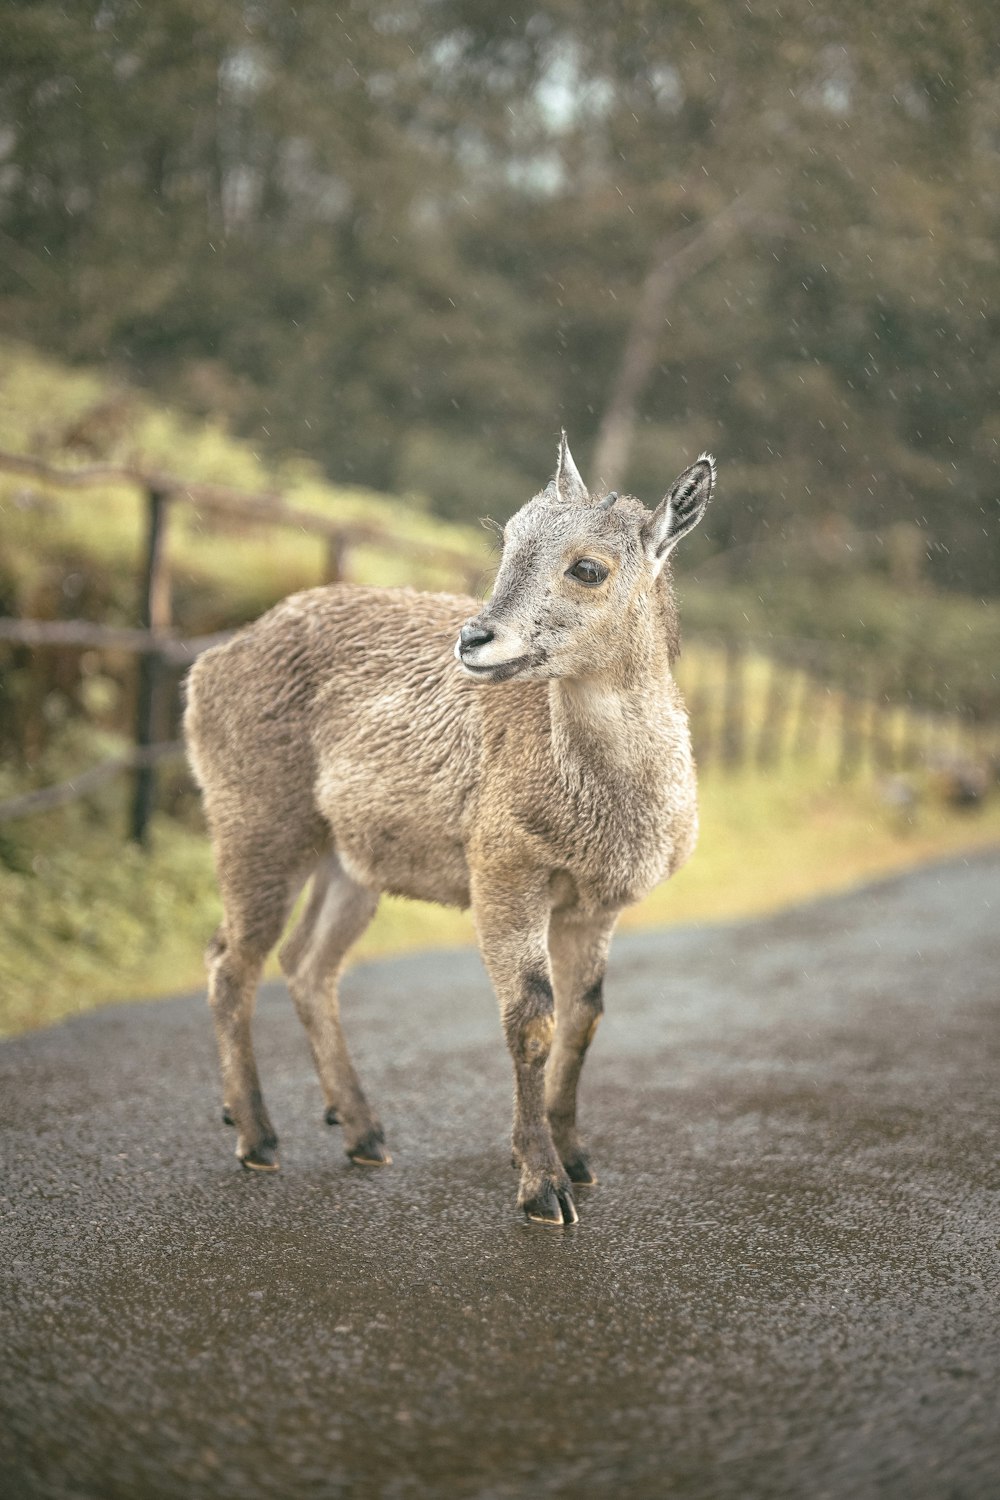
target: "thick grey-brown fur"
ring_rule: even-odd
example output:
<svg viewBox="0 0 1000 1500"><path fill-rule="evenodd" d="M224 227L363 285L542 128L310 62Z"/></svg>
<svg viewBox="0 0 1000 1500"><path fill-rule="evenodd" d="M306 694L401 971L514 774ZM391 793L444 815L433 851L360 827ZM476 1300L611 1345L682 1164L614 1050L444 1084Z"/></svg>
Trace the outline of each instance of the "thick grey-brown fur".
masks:
<svg viewBox="0 0 1000 1500"><path fill-rule="evenodd" d="M555 479L509 521L491 601L339 585L294 594L226 644L206 652L190 672L185 730L213 841L225 918L208 951L209 991L219 1046L226 1115L237 1128L237 1154L247 1167L275 1168L277 1140L260 1091L250 1032L256 984L304 883L314 881L304 913L279 958L313 1051L330 1117L343 1124L347 1152L358 1163L388 1162L382 1128L358 1081L341 1032L336 985L347 951L369 923L382 891L472 909L482 954L494 984L515 1072L514 1154L521 1171L519 1201L530 1217L557 1224L576 1221L571 1185L594 1180L576 1125L576 1092L583 1060L603 1007L602 984L609 943L619 912L679 869L695 847L696 785L686 714L670 669L679 645L667 554L704 511L714 483L714 463L706 455L683 473L653 513L628 495L596 504L584 487L563 435ZM582 582L568 571L584 557L609 570L598 584Z"/></svg>

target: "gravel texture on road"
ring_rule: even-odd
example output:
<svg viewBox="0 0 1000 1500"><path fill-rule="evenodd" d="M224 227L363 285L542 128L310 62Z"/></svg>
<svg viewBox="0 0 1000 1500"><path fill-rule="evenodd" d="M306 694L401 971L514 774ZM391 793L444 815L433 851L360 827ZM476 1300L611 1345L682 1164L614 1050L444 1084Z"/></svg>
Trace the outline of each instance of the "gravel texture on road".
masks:
<svg viewBox="0 0 1000 1500"><path fill-rule="evenodd" d="M938 867L760 921L625 937L616 943L606 990L608 1011L583 1077L583 1115L601 1185L578 1193L581 1224L561 1231L528 1225L518 1216L508 1146L511 1077L489 985L474 953L428 955L359 967L345 980L345 1021L367 1089L382 1115L395 1165L379 1171L351 1167L323 1112L303 1033L280 984L263 988L256 1025L263 1086L282 1142L280 1174L241 1172L222 1123L210 1020L201 995L115 1007L0 1046L3 1177L0 1486L7 1499L184 1500L581 1496L985 1500L1000 1493L1000 1122L997 1107L1000 971L1000 853Z"/></svg>

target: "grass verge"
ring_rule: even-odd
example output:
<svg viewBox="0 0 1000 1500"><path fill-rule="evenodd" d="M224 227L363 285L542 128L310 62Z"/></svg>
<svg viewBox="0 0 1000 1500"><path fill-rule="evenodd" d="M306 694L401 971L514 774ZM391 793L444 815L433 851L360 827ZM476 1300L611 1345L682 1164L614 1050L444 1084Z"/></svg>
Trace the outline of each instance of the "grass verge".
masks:
<svg viewBox="0 0 1000 1500"><path fill-rule="evenodd" d="M157 817L149 855L123 843L124 790L118 786L75 806L3 829L0 871L0 1034L15 1034L115 1001L197 988L202 984L201 952L220 915L206 836L171 818ZM818 783L814 771L783 771L779 776L748 772L707 774L702 781L702 831L698 850L687 868L623 917L622 930L752 916L932 860L1000 844L1000 799L994 798L972 813L958 813L927 798L918 805L912 821L901 823L885 810L872 783ZM475 935L468 914L388 898L355 951L355 960L472 943ZM31 843L18 841L31 827Z"/></svg>

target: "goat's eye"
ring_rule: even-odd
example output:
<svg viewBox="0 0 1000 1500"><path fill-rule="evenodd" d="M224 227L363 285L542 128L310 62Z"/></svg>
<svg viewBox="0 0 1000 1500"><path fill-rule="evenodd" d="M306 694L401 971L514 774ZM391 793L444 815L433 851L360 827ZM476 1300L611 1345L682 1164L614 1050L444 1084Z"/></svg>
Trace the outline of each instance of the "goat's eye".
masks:
<svg viewBox="0 0 1000 1500"><path fill-rule="evenodd" d="M601 583L607 578L609 571L607 566L593 559L581 558L568 571L568 575L578 581L588 585L596 585Z"/></svg>

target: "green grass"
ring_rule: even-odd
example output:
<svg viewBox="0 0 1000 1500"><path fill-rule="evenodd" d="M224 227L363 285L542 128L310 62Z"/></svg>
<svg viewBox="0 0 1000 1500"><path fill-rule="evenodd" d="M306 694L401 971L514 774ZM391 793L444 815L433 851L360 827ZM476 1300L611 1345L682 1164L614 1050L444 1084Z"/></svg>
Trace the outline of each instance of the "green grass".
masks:
<svg viewBox="0 0 1000 1500"><path fill-rule="evenodd" d="M860 569L798 575L793 571L762 574L752 581L721 583L710 573L702 580L683 557L678 565L678 588L685 631L740 640L813 642L832 670L934 709L974 711L982 720L1000 721L1000 684L995 667L1000 655L1000 600L940 591L927 587L905 588L893 584L884 574Z"/></svg>
<svg viewBox="0 0 1000 1500"><path fill-rule="evenodd" d="M0 901L5 918L0 939L0 1033L9 1034L50 1023L112 1001L198 988L202 981L201 953L220 915L206 836L163 814L154 820L151 852L147 856L123 842L124 786L101 791L86 802L3 829ZM1000 797L973 813L957 814L929 795L918 805L912 823L901 827L881 803L874 784L823 782L810 767L766 775L753 772L705 774L702 784L702 830L698 850L687 868L623 917L622 929L711 921L758 914L931 860L1000 843ZM356 959L467 945L475 940L468 914L389 898L355 951Z"/></svg>
<svg viewBox="0 0 1000 1500"><path fill-rule="evenodd" d="M167 471L187 480L217 483L254 492L278 490L289 504L344 523L361 522L386 530L390 546L360 545L349 554L350 577L357 582L445 589L455 587L455 564L426 554L425 549L441 548L467 556L471 573L488 572L489 543L484 531L440 521L418 496L402 501L364 489L331 485L305 460L266 465L248 444L234 439L222 429L149 404L133 392L117 392L100 372L71 371L26 349L8 346L0 351L0 447L70 468L101 462ZM101 597L101 618L116 623L134 624L145 518L141 496L131 484L108 484L72 491L0 472L0 582L13 599L7 610L32 615L52 607L49 595L53 571L81 567ZM179 498L171 509L167 543L176 623L189 634L254 617L286 594L323 581L325 540L287 527L222 518ZM123 413L109 431L99 429L100 454L80 450L69 441L93 413L119 400Z"/></svg>
<svg viewBox="0 0 1000 1500"><path fill-rule="evenodd" d="M124 842L128 783L122 779L75 805L0 828L0 1032L8 1034L54 1022L106 1002L199 987L202 951L220 916L207 839L193 810L155 818L148 856ZM836 779L839 694L818 686L806 693L793 673L790 690L809 716L810 754L769 773L726 772L712 763L702 778L702 839L690 866L622 919L625 928L717 920L760 913L925 861L1000 842L1000 797L972 815L948 811L928 782L911 824L900 825L886 810L872 776L845 784ZM472 567L489 567L486 536L438 521L416 502L328 486L310 467L293 461L269 470L251 449L210 424L195 423L121 392L126 414L97 455L67 441L116 392L101 373L70 371L20 348L0 350L0 446L68 464L106 460L166 468L183 476L257 490L280 485L291 502L343 519L382 523L395 537L392 549L360 547L351 559L351 576L363 582L454 588L454 568L418 557L411 544L431 543L465 552ZM64 596L68 573L84 578L89 614L112 623L134 623L143 510L127 485L64 493L0 475L0 587L6 609L44 617L75 612ZM320 580L323 560L318 539L285 529L221 523L182 504L171 517L169 545L178 626L191 633L250 618L285 594ZM62 666L78 680L47 679L17 766L0 767L0 800L33 786L60 780L121 748L134 662L88 652L88 665L67 653ZM866 601L843 588L836 601L845 626L863 611L873 638L852 645L880 649L896 630L895 648L937 641L947 624L955 652L973 664L991 642L1000 606L919 599L901 615L899 601ZM472 923L466 914L388 899L356 950L357 959L472 943ZM685 622L742 630L768 623L762 600L743 587L705 593L692 583L684 597ZM718 738L719 707L725 696L722 655L695 647L686 652L679 669L703 738ZM755 657L746 673L747 738L753 744L768 702L768 664ZM817 601L789 584L784 628L806 634ZM9 675L14 705L30 700L40 680L36 667L22 664Z"/></svg>

